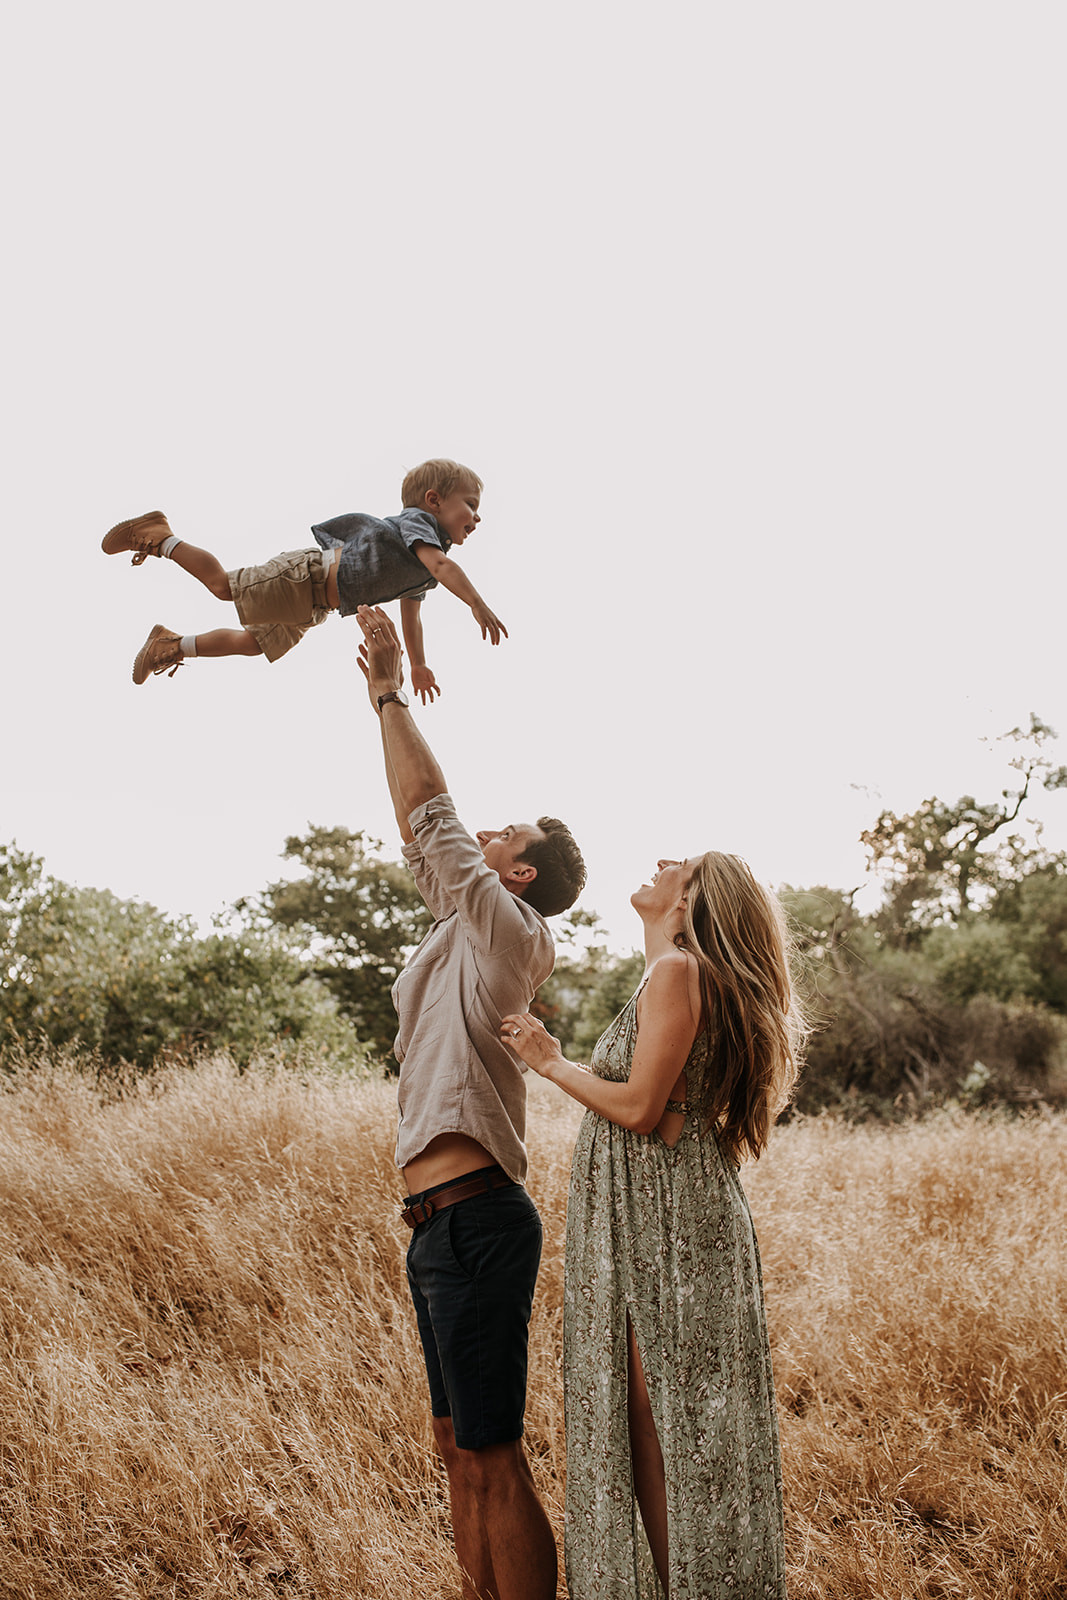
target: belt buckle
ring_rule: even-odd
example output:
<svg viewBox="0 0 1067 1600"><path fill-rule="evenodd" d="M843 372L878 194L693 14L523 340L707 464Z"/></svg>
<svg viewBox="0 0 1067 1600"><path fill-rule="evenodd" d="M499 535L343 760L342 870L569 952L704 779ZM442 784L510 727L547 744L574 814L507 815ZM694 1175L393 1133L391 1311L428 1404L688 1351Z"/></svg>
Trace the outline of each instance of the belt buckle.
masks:
<svg viewBox="0 0 1067 1600"><path fill-rule="evenodd" d="M428 1220L435 1214L435 1208L431 1199L427 1198L423 1201L403 1208L401 1214L402 1218L411 1229Z"/></svg>

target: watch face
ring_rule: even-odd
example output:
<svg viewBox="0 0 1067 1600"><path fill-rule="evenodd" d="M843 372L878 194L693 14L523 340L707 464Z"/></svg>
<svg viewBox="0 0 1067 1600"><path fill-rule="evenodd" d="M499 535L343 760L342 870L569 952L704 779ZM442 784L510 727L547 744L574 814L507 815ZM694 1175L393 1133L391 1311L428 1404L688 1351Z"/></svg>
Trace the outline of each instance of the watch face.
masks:
<svg viewBox="0 0 1067 1600"><path fill-rule="evenodd" d="M379 698L379 712L386 703L394 701L404 707L408 707L409 703L407 696L402 691L398 690L387 693Z"/></svg>

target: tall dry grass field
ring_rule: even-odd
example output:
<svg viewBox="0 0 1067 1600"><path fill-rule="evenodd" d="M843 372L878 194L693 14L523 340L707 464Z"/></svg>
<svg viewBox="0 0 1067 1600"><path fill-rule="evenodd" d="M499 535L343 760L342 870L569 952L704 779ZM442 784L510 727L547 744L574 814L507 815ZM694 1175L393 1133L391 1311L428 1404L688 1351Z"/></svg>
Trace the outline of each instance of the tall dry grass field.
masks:
<svg viewBox="0 0 1067 1600"><path fill-rule="evenodd" d="M419 1351L402 1272L407 1229L395 1218L394 1086L256 1070L241 1076L214 1060L106 1095L71 1069L39 1062L0 1093L0 1199L4 1244L0 1269L0 1596L5 1600L205 1600L233 1596L416 1600L458 1596L443 1483L432 1452ZM958 1119L888 1133L810 1122L784 1129L747 1181L762 1240L782 1421L793 1600L970 1596L1047 1600L1067 1594L1065 1367L1067 1127L1061 1119L1014 1125ZM532 1085L532 1185L547 1227L534 1337L527 1439L544 1496L560 1532L563 1462L560 1364L562 1236L574 1111L546 1085Z"/></svg>

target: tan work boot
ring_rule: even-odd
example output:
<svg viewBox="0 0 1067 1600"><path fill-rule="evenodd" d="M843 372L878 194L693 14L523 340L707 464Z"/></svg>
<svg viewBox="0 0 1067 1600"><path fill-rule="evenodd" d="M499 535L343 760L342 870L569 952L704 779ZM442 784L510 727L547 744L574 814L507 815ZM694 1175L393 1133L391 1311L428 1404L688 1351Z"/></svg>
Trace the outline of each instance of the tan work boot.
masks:
<svg viewBox="0 0 1067 1600"><path fill-rule="evenodd" d="M134 550L132 565L141 565L149 554L159 556L162 543L171 535L171 530L164 514L158 510L117 524L104 537L101 544L102 550L109 555Z"/></svg>
<svg viewBox="0 0 1067 1600"><path fill-rule="evenodd" d="M134 684L140 685L146 681L147 676L167 672L171 678L184 661L180 648L181 636L158 623L151 630L145 643L135 658L132 675Z"/></svg>

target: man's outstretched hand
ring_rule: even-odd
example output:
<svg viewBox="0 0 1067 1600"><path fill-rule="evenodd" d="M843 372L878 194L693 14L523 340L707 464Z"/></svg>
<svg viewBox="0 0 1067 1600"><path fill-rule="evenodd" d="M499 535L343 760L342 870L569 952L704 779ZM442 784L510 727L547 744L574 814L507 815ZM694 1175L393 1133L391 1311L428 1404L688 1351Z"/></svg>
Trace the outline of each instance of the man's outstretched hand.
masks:
<svg viewBox="0 0 1067 1600"><path fill-rule="evenodd" d="M363 633L358 663L367 681L372 705L377 714L379 696L401 688L403 683L403 651L395 627L387 613L379 607L359 606L355 614Z"/></svg>

